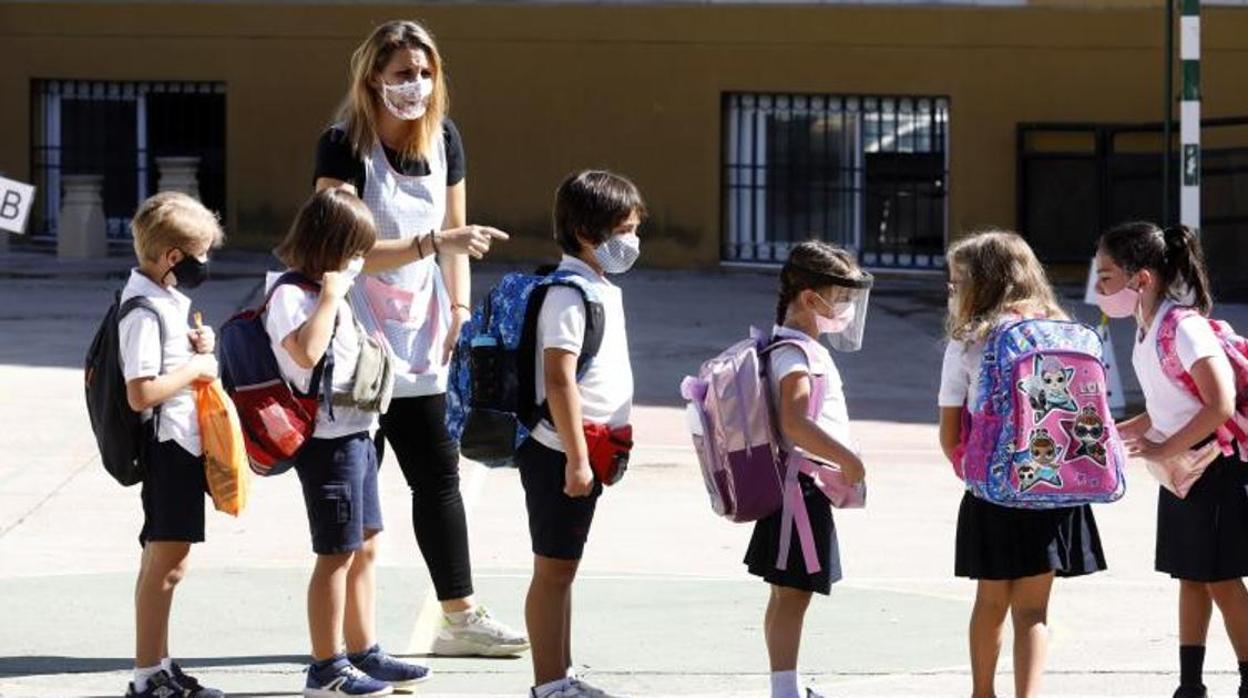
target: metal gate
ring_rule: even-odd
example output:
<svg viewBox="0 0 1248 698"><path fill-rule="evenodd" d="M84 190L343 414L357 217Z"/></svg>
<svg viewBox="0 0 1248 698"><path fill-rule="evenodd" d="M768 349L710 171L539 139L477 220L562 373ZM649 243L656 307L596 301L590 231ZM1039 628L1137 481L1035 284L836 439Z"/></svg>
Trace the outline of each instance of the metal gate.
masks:
<svg viewBox="0 0 1248 698"><path fill-rule="evenodd" d="M1130 220L1162 221L1162 124L1081 124L1019 124L1017 134L1018 225L1042 260L1048 263L1086 263L1100 234L1115 224ZM1218 292L1239 297L1248 292L1248 275L1241 271L1248 258L1248 116L1206 119L1202 121L1202 240ZM1171 222L1177 222L1178 179L1175 175L1170 183ZM1171 174L1179 171L1177 147L1169 165Z"/></svg>
<svg viewBox="0 0 1248 698"><path fill-rule="evenodd" d="M793 244L812 239L828 240L856 251L864 265L890 267L938 268L942 265L947 226L948 162L948 99L941 97L903 96L865 96L731 93L724 96L724 169L722 177L723 259L730 262L765 263L783 262Z"/></svg>
<svg viewBox="0 0 1248 698"><path fill-rule="evenodd" d="M157 190L158 174L154 158L166 156L193 156L199 158L198 177L200 196L207 207L224 215L225 201L225 90L223 82L115 82L71 80L35 80L31 86L31 169L41 199L32 213L31 241L54 243L59 221L63 175L88 174L103 175L102 198L109 242L129 244L129 221L139 203Z"/></svg>

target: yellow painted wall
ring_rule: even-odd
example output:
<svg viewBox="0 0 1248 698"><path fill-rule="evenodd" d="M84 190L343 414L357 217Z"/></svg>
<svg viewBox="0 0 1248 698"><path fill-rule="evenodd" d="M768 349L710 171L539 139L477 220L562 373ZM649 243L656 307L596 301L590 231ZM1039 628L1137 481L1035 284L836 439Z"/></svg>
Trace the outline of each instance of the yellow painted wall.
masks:
<svg viewBox="0 0 1248 698"><path fill-rule="evenodd" d="M810 6L411 5L59 4L0 5L0 169L20 178L29 174L29 87L31 79L217 80L226 82L229 228L235 242L272 244L310 189L314 144L343 92L349 53L375 23L397 17L423 20L435 31L448 62L454 116L468 150L470 219L504 226L519 236L508 255L529 258L549 253L549 201L556 184L570 169L605 166L635 178L654 212L645 261L660 266L709 266L718 262L720 245L721 95L727 91L918 94L951 98L950 232L1015 221L1015 124L1024 121L1158 121L1162 27L1159 7L1032 6L1027 8ZM1248 9L1205 10L1205 115L1248 114Z"/></svg>

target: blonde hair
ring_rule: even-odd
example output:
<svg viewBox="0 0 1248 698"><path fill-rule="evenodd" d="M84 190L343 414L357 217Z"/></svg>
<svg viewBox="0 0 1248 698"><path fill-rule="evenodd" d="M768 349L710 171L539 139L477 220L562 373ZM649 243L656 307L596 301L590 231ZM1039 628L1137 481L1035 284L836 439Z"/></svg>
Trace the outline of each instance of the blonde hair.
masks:
<svg viewBox="0 0 1248 698"><path fill-rule="evenodd" d="M429 160L437 138L442 137L443 122L449 107L449 97L444 77L443 60L429 31L415 21L395 20L378 26L352 54L350 64L350 87L338 111L338 120L344 123L349 143L358 157L365 157L377 141L376 123L384 106L380 92L373 85L396 51L403 49L422 49L430 62L434 86L424 115L410 123L406 141L398 150L404 158Z"/></svg>
<svg viewBox="0 0 1248 698"><path fill-rule="evenodd" d="M211 249L223 245L224 235L217 215L190 196L179 192L167 191L152 195L140 205L133 218L130 225L136 257L141 261L155 261L169 249L176 248L187 252L187 248L206 245Z"/></svg>
<svg viewBox="0 0 1248 698"><path fill-rule="evenodd" d="M1014 313L1025 316L1064 319L1068 316L1059 305L1043 267L1026 241L1016 233L998 230L987 230L956 241L949 249L946 256L951 273L956 269L962 276L958 289L951 299L945 331L951 339L970 342L983 340L1003 315Z"/></svg>

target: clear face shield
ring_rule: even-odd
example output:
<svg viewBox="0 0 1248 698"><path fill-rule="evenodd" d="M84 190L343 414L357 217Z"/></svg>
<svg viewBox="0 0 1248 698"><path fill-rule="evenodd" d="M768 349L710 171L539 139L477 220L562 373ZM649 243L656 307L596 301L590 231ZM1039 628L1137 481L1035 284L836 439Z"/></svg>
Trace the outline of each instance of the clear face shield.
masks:
<svg viewBox="0 0 1248 698"><path fill-rule="evenodd" d="M830 293L827 297L820 295L824 307L818 316L820 334L831 348L841 352L855 352L861 348L873 278L868 272L862 272L860 277L852 278L820 273L820 277L826 279L831 287Z"/></svg>

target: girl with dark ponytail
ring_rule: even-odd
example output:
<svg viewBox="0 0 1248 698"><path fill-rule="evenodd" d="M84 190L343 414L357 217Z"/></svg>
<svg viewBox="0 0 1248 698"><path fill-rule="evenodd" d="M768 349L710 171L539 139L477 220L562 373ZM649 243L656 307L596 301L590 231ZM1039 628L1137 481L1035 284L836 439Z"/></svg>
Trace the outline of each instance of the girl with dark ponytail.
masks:
<svg viewBox="0 0 1248 698"><path fill-rule="evenodd" d="M850 484L863 481L865 470L853 446L841 378L830 352L817 339L841 351L858 349L872 276L860 270L850 252L827 243L812 240L795 246L781 272L774 338L788 342L767 353L767 376L782 439L787 453L798 453L814 463L835 468ZM798 535L790 537L786 569L776 568L783 540L781 511L756 522L745 559L749 572L769 583L770 593L764 619L764 636L771 668L771 698L818 698L814 690L801 691L796 669L805 613L814 593L827 595L841 575L837 538L830 502L807 474L798 476L818 559L820 571L808 573Z"/></svg>
<svg viewBox="0 0 1248 698"><path fill-rule="evenodd" d="M1117 425L1133 455L1163 464L1194 455L1192 449L1200 449L1207 459L1213 457L1217 429L1234 415L1236 394L1234 374L1223 347L1207 318L1213 304L1200 245L1192 231L1182 226L1163 230L1152 223L1136 222L1119 225L1101 237L1096 257L1098 306L1110 317L1135 317L1139 329L1131 358L1145 398L1145 412ZM1202 677L1206 638L1213 605L1217 605L1240 665L1240 697L1248 698L1248 592L1242 579L1248 572L1248 471L1228 454L1214 458L1183 497L1159 487L1155 569L1179 580L1180 685L1175 698L1203 698L1206 694ZM1174 377L1177 364L1187 378L1181 382Z"/></svg>

